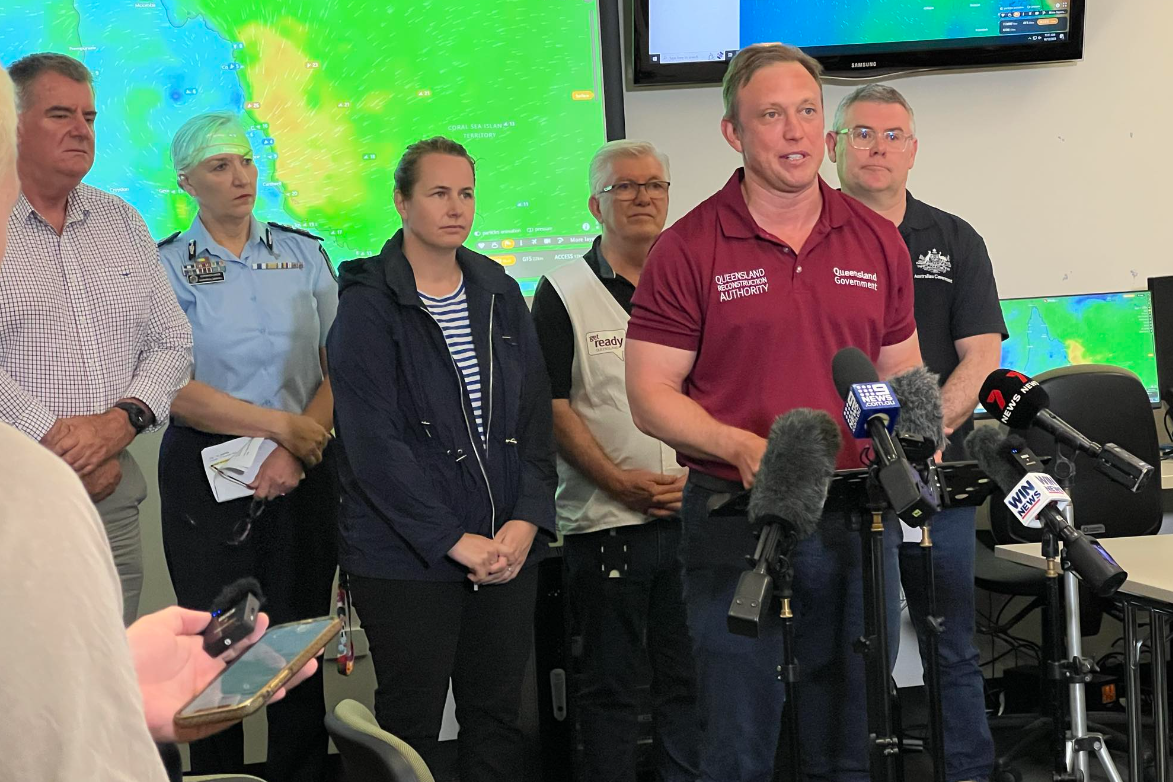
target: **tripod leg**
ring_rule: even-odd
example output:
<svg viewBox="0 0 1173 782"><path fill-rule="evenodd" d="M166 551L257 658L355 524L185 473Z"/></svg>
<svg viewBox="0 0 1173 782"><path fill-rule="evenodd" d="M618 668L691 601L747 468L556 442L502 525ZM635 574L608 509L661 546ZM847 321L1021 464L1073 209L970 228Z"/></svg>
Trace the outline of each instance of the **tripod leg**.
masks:
<svg viewBox="0 0 1173 782"><path fill-rule="evenodd" d="M1067 720L1066 707L1066 693L1058 673L1066 648L1063 636L1063 607L1060 583L1062 575L1057 562L1058 546L1054 536L1045 531L1044 536L1044 554L1048 557L1045 588L1047 607L1049 645L1053 656L1048 662L1049 673L1047 683L1050 699L1052 725L1051 748L1055 779L1071 779L1067 760L1066 729Z"/></svg>
<svg viewBox="0 0 1173 782"><path fill-rule="evenodd" d="M1123 782L1120 774L1115 765L1108 749L1106 741L1100 741L1095 751L1100 762L1101 767L1111 782ZM1141 777L1137 776L1135 782L1141 782Z"/></svg>
<svg viewBox="0 0 1173 782"><path fill-rule="evenodd" d="M1140 661L1140 651L1137 635L1137 608L1131 603L1124 603L1125 624L1125 666L1127 675L1129 767L1130 779L1138 782L1142 779L1143 749L1144 745L1142 717Z"/></svg>
<svg viewBox="0 0 1173 782"><path fill-rule="evenodd" d="M928 663L926 674L929 708L929 720L934 782L946 782L945 754L943 728L943 712L940 673L939 636L943 629L941 617L937 616L933 548L930 528L927 524L921 528L922 539L920 544L923 563L924 584L927 598L927 614L925 621L927 631Z"/></svg>
<svg viewBox="0 0 1173 782"><path fill-rule="evenodd" d="M1169 708L1166 677L1166 668L1167 662L1166 645L1167 615L1154 609L1151 613L1150 639L1154 696L1154 748L1157 782L1168 782L1168 746Z"/></svg>
<svg viewBox="0 0 1173 782"><path fill-rule="evenodd" d="M798 665L795 659L793 617L791 611L789 598L783 598L782 628L784 651L784 663L780 672L783 679L786 696L786 724L788 735L788 751L790 767L790 779L794 782L799 782L802 778L799 730L799 706Z"/></svg>
<svg viewBox="0 0 1173 782"><path fill-rule="evenodd" d="M898 765L899 749L893 726L893 711L889 693L889 651L887 632L885 598L886 582L884 564L884 532L882 512L874 511L871 515L871 524L861 525L861 536L863 572L864 636L859 646L865 658L868 722L872 776L873 782L896 782L901 774Z"/></svg>
<svg viewBox="0 0 1173 782"><path fill-rule="evenodd" d="M1079 583L1073 570L1067 569L1063 575L1064 595L1064 606L1067 640L1067 659L1077 661L1082 659L1082 634L1080 620L1080 606ZM1072 680L1068 688L1072 739L1078 740L1087 734L1086 698L1083 681ZM1087 752L1076 747L1073 767L1079 771L1083 780L1088 780L1089 765Z"/></svg>

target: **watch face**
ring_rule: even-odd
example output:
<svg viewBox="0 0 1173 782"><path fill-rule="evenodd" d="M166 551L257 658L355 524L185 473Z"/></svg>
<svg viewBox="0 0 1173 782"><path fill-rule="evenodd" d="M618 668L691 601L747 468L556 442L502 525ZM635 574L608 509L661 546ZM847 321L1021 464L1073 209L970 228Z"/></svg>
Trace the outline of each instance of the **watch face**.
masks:
<svg viewBox="0 0 1173 782"><path fill-rule="evenodd" d="M144 410L136 405L127 403L118 405L122 409L126 412L133 427L140 432L146 428L146 414Z"/></svg>

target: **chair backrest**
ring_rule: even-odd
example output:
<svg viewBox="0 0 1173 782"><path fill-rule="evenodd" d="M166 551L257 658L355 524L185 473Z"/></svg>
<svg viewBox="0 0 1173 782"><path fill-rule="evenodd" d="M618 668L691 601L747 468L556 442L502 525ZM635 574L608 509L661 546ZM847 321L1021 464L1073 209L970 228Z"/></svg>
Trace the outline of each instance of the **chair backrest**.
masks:
<svg viewBox="0 0 1173 782"><path fill-rule="evenodd" d="M418 753L404 741L380 728L371 712L357 701L348 699L340 702L331 714L325 716L325 725L340 754L346 778L350 782L434 782L433 776Z"/></svg>
<svg viewBox="0 0 1173 782"><path fill-rule="evenodd" d="M1078 365L1047 371L1035 377L1050 396L1050 410L1095 442L1115 444L1152 465L1159 466L1159 446L1151 403L1143 385L1136 375L1123 368L1106 365ZM1077 527L1086 533L1105 538L1154 534L1159 530L1162 520L1160 475L1156 475L1140 492L1133 494L1099 472L1090 458L1081 455L1076 457L1076 473L1071 493ZM1041 541L1041 530L1026 528L1015 520L1003 503L1001 495L997 494L990 501L990 526L996 542L1002 544ZM1029 447L1038 455L1054 456L1056 451L1053 437L1033 427L1025 436Z"/></svg>

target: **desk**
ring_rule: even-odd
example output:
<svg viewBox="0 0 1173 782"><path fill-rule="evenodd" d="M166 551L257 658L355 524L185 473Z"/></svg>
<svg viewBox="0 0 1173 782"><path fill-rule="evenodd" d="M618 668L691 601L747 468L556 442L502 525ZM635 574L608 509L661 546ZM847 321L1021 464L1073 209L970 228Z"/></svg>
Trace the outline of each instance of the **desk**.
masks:
<svg viewBox="0 0 1173 782"><path fill-rule="evenodd" d="M1139 692L1141 687L1139 662L1141 641L1138 634L1138 614L1144 610L1150 613L1150 637L1154 699L1154 729L1156 737L1167 737L1170 723L1169 701L1165 674L1167 629L1173 612L1173 534L1103 539L1104 546L1128 574L1128 579L1114 597L1125 605L1125 665L1127 674L1129 761L1132 781L1142 779L1143 728ZM1046 569L1039 543L996 546L995 552L998 557L1039 569ZM1157 782L1168 782L1167 752L1157 750L1158 742L1154 742Z"/></svg>

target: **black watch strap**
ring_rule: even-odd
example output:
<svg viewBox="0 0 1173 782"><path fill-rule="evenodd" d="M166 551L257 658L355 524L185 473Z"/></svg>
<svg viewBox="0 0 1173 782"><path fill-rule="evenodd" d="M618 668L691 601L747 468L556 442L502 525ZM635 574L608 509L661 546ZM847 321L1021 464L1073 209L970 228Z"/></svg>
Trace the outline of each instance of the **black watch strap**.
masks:
<svg viewBox="0 0 1173 782"><path fill-rule="evenodd" d="M148 428L150 424L150 414L141 406L132 402L124 401L120 401L113 406L122 410L127 414L130 423L135 431L136 435L140 434Z"/></svg>

